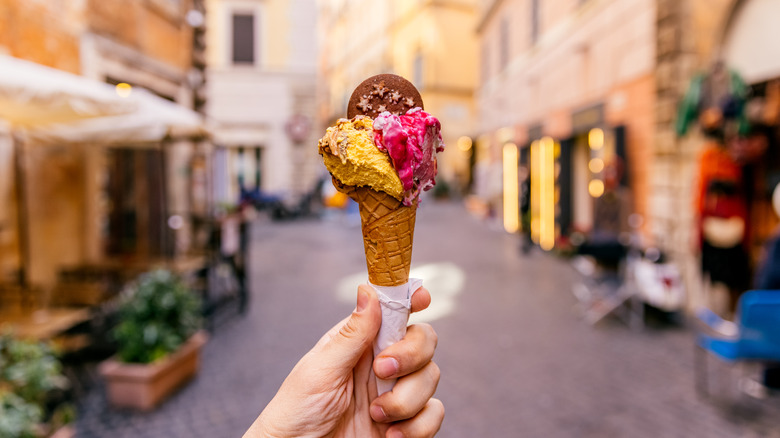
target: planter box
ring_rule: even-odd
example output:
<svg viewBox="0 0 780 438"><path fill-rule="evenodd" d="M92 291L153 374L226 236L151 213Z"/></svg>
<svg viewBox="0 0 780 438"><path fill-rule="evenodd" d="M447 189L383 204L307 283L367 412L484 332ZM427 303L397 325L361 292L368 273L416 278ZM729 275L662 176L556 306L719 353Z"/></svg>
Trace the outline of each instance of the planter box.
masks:
<svg viewBox="0 0 780 438"><path fill-rule="evenodd" d="M100 374L105 378L108 398L111 405L118 408L129 408L147 411L152 409L197 374L199 366L199 351L208 338L204 331L199 331L184 343L177 351L162 359L150 364L136 364L124 363L115 358L111 358L101 363L99 367Z"/></svg>
<svg viewBox="0 0 780 438"><path fill-rule="evenodd" d="M51 434L49 438L75 438L75 430L72 426L66 425Z"/></svg>

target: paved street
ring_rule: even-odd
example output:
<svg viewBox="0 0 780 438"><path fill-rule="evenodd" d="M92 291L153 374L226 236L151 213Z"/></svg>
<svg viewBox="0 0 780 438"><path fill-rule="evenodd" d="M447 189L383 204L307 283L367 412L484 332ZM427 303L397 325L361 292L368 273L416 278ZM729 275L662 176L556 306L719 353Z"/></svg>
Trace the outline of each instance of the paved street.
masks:
<svg viewBox="0 0 780 438"><path fill-rule="evenodd" d="M448 410L440 436L457 438L492 437L780 437L780 397L761 401L740 397L737 406L698 400L693 390L693 339L690 331L673 327L655 327L637 333L616 322L590 327L577 317L571 286L578 276L564 261L537 251L525 257L519 254L517 240L473 218L457 205L426 201L419 211L414 253L415 274L425 277L435 304L420 317L430 319L440 338L436 359L443 373L437 394ZM100 386L81 405L78 437L239 437L273 395L288 371L325 331L354 308L354 290L365 269L359 228L337 221L302 221L281 224L261 223L253 229L251 253L251 312L244 318L235 318L219 325L206 349L199 378L151 414L115 412L107 408Z"/></svg>

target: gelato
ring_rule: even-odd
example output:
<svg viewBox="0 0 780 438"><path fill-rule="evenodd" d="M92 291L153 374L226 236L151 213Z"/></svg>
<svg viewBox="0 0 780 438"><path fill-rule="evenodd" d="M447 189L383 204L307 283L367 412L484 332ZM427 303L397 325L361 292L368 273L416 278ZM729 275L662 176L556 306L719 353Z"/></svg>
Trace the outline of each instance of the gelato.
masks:
<svg viewBox="0 0 780 438"><path fill-rule="evenodd" d="M354 91L348 103L347 114L352 119L339 119L334 126L330 127L318 144L319 151L337 189L351 197L359 206L369 283L377 292L382 308L382 322L374 346L375 354L404 337L411 304L411 295L421 284L419 280L409 279L416 212L420 193L433 187L437 170L436 153L443 150L439 121L424 111L421 96L411 83L397 75L383 74L366 79ZM391 389L394 381L377 379L377 389L380 394Z"/></svg>
<svg viewBox="0 0 780 438"><path fill-rule="evenodd" d="M388 112L381 113L373 123L375 145L381 150L387 152L402 183L404 192L403 205L412 205L418 198L421 192L431 189L435 184L435 178L437 171L436 153L443 151L444 147L441 136L439 120L425 112L420 107L409 110L405 115L395 115Z"/></svg>

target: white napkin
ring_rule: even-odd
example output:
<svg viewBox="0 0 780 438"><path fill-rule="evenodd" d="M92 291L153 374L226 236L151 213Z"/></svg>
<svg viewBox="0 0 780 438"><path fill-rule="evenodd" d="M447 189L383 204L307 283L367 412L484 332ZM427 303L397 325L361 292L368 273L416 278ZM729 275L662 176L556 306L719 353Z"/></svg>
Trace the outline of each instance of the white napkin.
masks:
<svg viewBox="0 0 780 438"><path fill-rule="evenodd" d="M422 279L411 278L406 284L391 287L379 286L369 283L377 293L380 303L382 314L382 322L373 347L375 357L382 351L391 345L399 341L405 336L411 307L411 298L415 291L422 286ZM396 379L377 379L378 396L393 389Z"/></svg>

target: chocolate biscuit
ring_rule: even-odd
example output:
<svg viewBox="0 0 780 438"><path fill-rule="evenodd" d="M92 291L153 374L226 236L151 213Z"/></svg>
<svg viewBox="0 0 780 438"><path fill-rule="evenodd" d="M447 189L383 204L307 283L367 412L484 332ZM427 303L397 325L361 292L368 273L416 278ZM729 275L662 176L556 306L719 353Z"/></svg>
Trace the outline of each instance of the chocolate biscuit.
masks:
<svg viewBox="0 0 780 438"><path fill-rule="evenodd" d="M375 119L381 112L388 111L394 114L404 114L410 109L416 107L424 108L422 99L419 92L412 83L400 76L392 74L381 74L369 78L364 81L354 90L348 103L347 116L350 120L357 115L365 115Z"/></svg>

